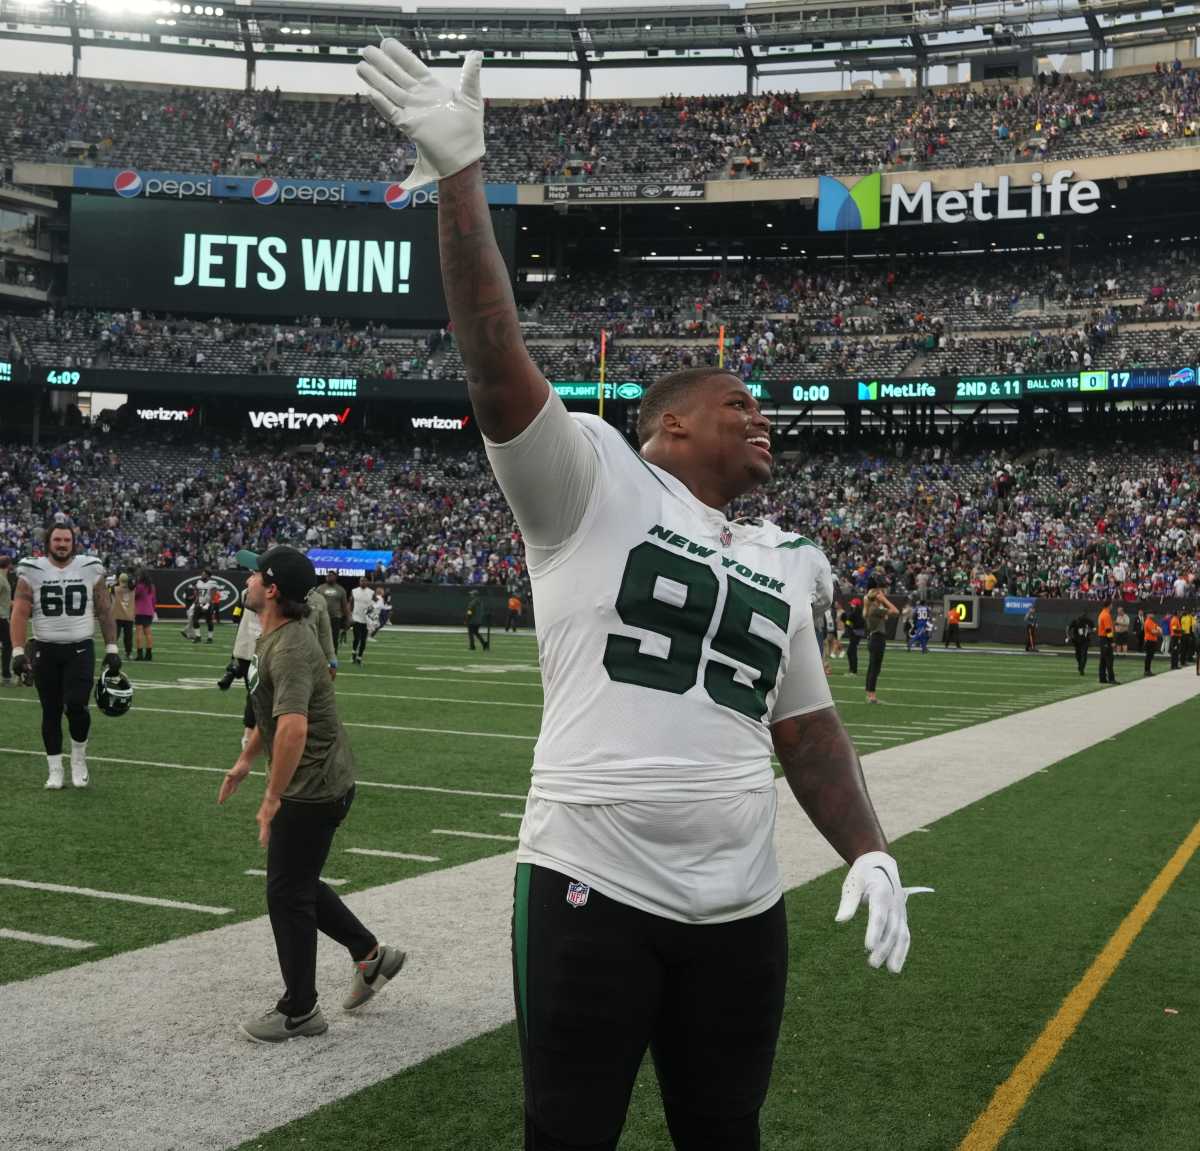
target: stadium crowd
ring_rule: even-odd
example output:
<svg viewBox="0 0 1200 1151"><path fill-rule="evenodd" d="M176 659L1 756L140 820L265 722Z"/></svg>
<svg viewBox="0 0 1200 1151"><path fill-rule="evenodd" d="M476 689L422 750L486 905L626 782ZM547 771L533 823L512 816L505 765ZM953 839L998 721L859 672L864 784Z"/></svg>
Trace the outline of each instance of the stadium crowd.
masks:
<svg viewBox="0 0 1200 1151"><path fill-rule="evenodd" d="M1069 263L1058 254L1024 260L1005 254L889 261L817 262L796 256L699 271L630 265L607 271L586 271L554 280L523 311L525 334L535 358L552 379L591 379L598 370L600 329L609 331L608 369L620 378L643 382L671 368L717 362L717 332L726 328L725 363L748 380L876 374L886 376L1103 368L1195 363L1200 356L1200 283L1193 246L1181 245L1077 252ZM462 366L451 332L402 330L311 316L289 323L256 323L222 318L186 319L144 312L48 309L39 315L0 315L0 348L11 361L62 367L245 373L309 372L383 378L462 379Z"/></svg>
<svg viewBox="0 0 1200 1151"><path fill-rule="evenodd" d="M80 526L82 543L115 570L162 567L227 569L239 547L262 549L274 543L392 550L389 581L449 584L492 584L525 590L526 575L520 533L479 449L444 451L429 446L319 443L305 452L279 445L275 454L231 440L176 441L149 446L94 430L48 448L6 447L0 458L0 551L16 555L35 548L39 527L57 515L70 514ZM904 458L884 449L847 451L811 440L797 457L780 460L772 482L736 507L739 516L763 516L819 540L847 596L881 575L897 593L955 591L1072 597L1194 595L1200 536L1200 446L1109 451L1045 450L1009 457L1010 448L960 450L949 440L913 448Z"/></svg>
<svg viewBox="0 0 1200 1151"><path fill-rule="evenodd" d="M737 177L777 178L861 172L872 168L955 167L1043 159L1064 160L1188 144L1200 138L1200 78L1179 63L1132 75L1107 76L1043 74L1033 81L817 97L807 93L775 92L752 96L669 96L653 101L584 101L573 99L493 104L488 108L486 173L491 180L535 183L630 178L684 181ZM292 95L275 90L244 91L143 86L48 75L0 80L0 161L54 161L217 174L268 174L295 178L398 179L412 162L395 133L381 124L364 98Z"/></svg>

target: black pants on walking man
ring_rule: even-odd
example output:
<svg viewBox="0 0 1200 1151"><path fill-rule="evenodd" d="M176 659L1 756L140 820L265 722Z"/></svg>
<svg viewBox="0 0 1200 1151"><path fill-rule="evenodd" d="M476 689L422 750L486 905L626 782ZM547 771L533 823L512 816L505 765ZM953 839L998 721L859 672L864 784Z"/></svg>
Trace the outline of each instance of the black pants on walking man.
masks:
<svg viewBox="0 0 1200 1151"><path fill-rule="evenodd" d="M1084 675L1088 658L1088 651L1089 641L1085 638L1076 638L1073 643L1078 670L1080 675Z"/></svg>
<svg viewBox="0 0 1200 1151"><path fill-rule="evenodd" d="M875 632L868 637L868 644L869 660L865 688L868 693L875 692L886 648L886 637L880 632Z"/></svg>
<svg viewBox="0 0 1200 1151"><path fill-rule="evenodd" d="M1144 675L1153 675L1151 668L1153 658L1157 651L1159 646L1159 641L1145 641Z"/></svg>
<svg viewBox="0 0 1200 1151"><path fill-rule="evenodd" d="M352 653L355 658L361 660L365 654L365 648L368 636L368 626L366 622L360 622L356 621L352 623L353 631L353 646Z"/></svg>
<svg viewBox="0 0 1200 1151"><path fill-rule="evenodd" d="M850 673L854 674L858 674L858 649L861 641L861 637L851 632L847 634L847 662Z"/></svg>
<svg viewBox="0 0 1200 1151"><path fill-rule="evenodd" d="M1170 669L1177 670L1181 664L1181 650L1182 644L1181 637L1177 636L1171 636L1168 645L1168 650L1170 657Z"/></svg>
<svg viewBox="0 0 1200 1151"><path fill-rule="evenodd" d="M944 647L948 649L953 642L957 649L961 650L962 646L959 634L959 625L956 619L951 618L947 618L944 635Z"/></svg>
<svg viewBox="0 0 1200 1151"><path fill-rule="evenodd" d="M486 639L480 631L480 623L467 623L470 650L475 650L475 642L477 638L484 651L490 650L490 642Z"/></svg>
<svg viewBox="0 0 1200 1151"><path fill-rule="evenodd" d="M8 619L0 619L0 678L7 680L11 679L12 644L11 640L10 623Z"/></svg>
<svg viewBox="0 0 1200 1151"><path fill-rule="evenodd" d="M1101 637L1099 641L1099 683L1115 683L1114 664L1114 642L1112 637Z"/></svg>
<svg viewBox="0 0 1200 1151"><path fill-rule="evenodd" d="M267 855L267 904L286 993L277 1003L277 1011L292 1018L304 1017L314 1009L317 1001L316 980L317 934L318 930L346 947L356 962L366 959L378 941L320 877L336 831L350 809L356 791L353 787L339 799L327 802L306 802L284 799L272 822Z"/></svg>

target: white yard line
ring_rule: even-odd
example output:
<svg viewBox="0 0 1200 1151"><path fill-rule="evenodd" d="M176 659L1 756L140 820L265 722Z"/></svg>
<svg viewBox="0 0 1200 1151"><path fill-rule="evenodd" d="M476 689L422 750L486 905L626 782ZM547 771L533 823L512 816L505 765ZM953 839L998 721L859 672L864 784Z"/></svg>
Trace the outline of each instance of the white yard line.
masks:
<svg viewBox="0 0 1200 1151"><path fill-rule="evenodd" d="M355 786L390 790L411 791L476 798L523 800L527 797L520 795L422 785L403 784L357 779ZM204 766L96 755L89 753L88 758L89 763L115 763L124 765L145 766L195 772L224 774L227 768ZM40 759L44 758L44 752L40 750L0 747L0 754L24 755ZM252 776L266 776L264 771L251 771Z"/></svg>
<svg viewBox="0 0 1200 1151"><path fill-rule="evenodd" d="M173 900L164 898L106 891L82 887L24 880L8 877L0 877L0 886L4 886L104 900L189 911L217 916L231 915L233 909Z"/></svg>
<svg viewBox="0 0 1200 1151"><path fill-rule="evenodd" d="M270 925L263 917L0 987L0 1017L20 1040L20 1059L0 1060L0 1147L65 1151L127 1151L133 1136L140 1151L177 1149L184 1131L189 1151L227 1149L512 1020L510 946L514 853L505 853L350 895L346 901L381 939L405 946L410 958L394 989L352 1019L333 1012L327 1036L267 1050L250 1047L236 1038L237 1020L272 1003L279 991ZM876 808L889 835L896 839L1200 694L1200 678L1187 674L1137 682L1101 699L1088 695L868 755L863 764ZM811 827L781 779L776 844L784 886L794 887L842 865L838 856ZM322 940L317 978L328 1005L339 996L349 969L344 951ZM914 964L925 947L919 902L913 910ZM823 922L810 927L813 947L836 928ZM905 872L910 883L937 882L937 876ZM180 1016L180 988L186 988L188 1011Z"/></svg>
<svg viewBox="0 0 1200 1151"><path fill-rule="evenodd" d="M347 848L344 853L366 856L431 863L440 862L440 857L387 850L366 848Z"/></svg>
<svg viewBox="0 0 1200 1151"><path fill-rule="evenodd" d="M81 951L93 948L97 945L92 942L56 936L36 934L14 929L0 927L0 939L4 939L77 951Z"/></svg>
<svg viewBox="0 0 1200 1151"><path fill-rule="evenodd" d="M345 727L442 735L486 738L535 742L538 736L530 735L434 728L349 721L342 721ZM174 715L186 715L198 717L242 721L242 713L227 713L178 708L160 708L136 704L137 710L141 712ZM37 704L38 700L14 699L0 696L0 702Z"/></svg>
<svg viewBox="0 0 1200 1151"><path fill-rule="evenodd" d="M348 883L346 879L321 876L320 881L330 886L342 886ZM245 869L243 874L252 877L266 877L268 873L263 869Z"/></svg>
<svg viewBox="0 0 1200 1151"><path fill-rule="evenodd" d="M517 842L520 837L514 835L481 833L463 830L441 829L431 829L431 834L485 840Z"/></svg>

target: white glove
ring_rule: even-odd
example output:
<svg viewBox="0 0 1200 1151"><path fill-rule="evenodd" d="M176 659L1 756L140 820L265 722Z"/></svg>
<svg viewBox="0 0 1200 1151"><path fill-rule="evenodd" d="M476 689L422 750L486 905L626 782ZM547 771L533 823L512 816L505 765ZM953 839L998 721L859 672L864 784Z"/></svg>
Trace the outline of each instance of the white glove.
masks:
<svg viewBox="0 0 1200 1151"><path fill-rule="evenodd" d="M465 60L456 90L440 82L414 53L394 39L385 39L379 49L371 45L361 50L362 60L356 67L357 74L369 87L368 97L385 121L402 130L417 146L417 162L401 186L409 190L456 173L484 156L483 111L479 75L483 53L471 51Z"/></svg>
<svg viewBox="0 0 1200 1151"><path fill-rule="evenodd" d="M885 852L871 852L858 857L854 862L843 884L841 901L835 917L835 922L842 923L852 919L861 903L868 903L868 920L865 941L870 967L877 968L886 963L889 971L898 974L902 969L910 947L910 935L907 923L906 901L909 894L933 891L928 887L902 888L895 859Z"/></svg>

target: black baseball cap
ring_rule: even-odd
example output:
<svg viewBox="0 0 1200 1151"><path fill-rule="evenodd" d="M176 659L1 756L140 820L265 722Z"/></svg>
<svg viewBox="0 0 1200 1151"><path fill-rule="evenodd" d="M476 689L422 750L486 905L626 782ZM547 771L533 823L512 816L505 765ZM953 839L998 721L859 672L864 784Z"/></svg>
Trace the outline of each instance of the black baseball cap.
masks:
<svg viewBox="0 0 1200 1151"><path fill-rule="evenodd" d="M239 566L261 574L264 581L277 587L281 595L286 599L301 603L318 581L315 568L306 555L297 549L286 545L278 545L261 554L248 550L238 551L236 559Z"/></svg>

